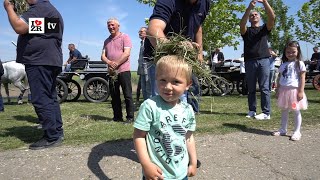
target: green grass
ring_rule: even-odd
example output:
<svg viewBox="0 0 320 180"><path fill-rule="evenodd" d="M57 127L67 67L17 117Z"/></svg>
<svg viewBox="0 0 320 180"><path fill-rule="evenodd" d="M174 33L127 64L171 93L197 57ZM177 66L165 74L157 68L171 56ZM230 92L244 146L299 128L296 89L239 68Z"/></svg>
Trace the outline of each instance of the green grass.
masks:
<svg viewBox="0 0 320 180"><path fill-rule="evenodd" d="M112 110L109 98L107 102L101 103L92 103L85 101L82 96L78 102L66 102L61 104L62 115L64 124L65 136L64 144L76 146L81 145L126 139L131 139L133 130L132 125L125 125L121 123L112 122ZM247 111L247 98L235 94L223 97L212 97L208 96L202 97L201 106L201 114L196 116L197 122L197 129L196 134L223 134L240 131L244 131L254 133L267 133L278 128L280 124L280 110L276 108L275 102L276 100L273 93L272 100L272 119L268 121L259 121L245 118ZM39 139L42 135L42 131L35 128L37 121L37 117L31 104L16 105L16 101L9 104L5 102L5 112L0 113L0 151L25 147L29 144ZM309 106L308 110L302 112L303 121L302 124L302 130L313 128L319 128L320 122L319 106L320 102L320 92L315 90L311 87L307 87L306 92L309 102ZM291 115L289 130L293 129L293 121ZM260 109L258 105L258 114Z"/></svg>

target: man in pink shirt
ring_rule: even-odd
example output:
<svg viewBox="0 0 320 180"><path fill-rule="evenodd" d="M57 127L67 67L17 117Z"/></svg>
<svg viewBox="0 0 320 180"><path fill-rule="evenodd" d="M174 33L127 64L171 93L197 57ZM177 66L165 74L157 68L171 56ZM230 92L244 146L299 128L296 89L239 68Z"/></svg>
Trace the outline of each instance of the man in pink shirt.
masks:
<svg viewBox="0 0 320 180"><path fill-rule="evenodd" d="M112 102L111 100L114 115L113 120L116 121L123 121L122 115L122 111L120 93L120 86L121 86L125 100L127 117L126 115L127 123L132 123L134 118L134 111L132 95L131 75L130 68L130 53L132 45L131 41L128 35L121 32L119 30L120 25L118 20L115 18L110 18L107 22L107 26L109 31L111 35L104 41L103 49L101 59L103 61L108 65L110 78L109 81L109 86Z"/></svg>

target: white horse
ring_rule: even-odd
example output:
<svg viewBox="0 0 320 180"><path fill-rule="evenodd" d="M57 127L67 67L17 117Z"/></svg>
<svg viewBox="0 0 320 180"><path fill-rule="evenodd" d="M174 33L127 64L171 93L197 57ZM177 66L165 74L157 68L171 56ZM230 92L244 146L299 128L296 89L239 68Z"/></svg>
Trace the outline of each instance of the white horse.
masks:
<svg viewBox="0 0 320 180"><path fill-rule="evenodd" d="M9 94L8 84L11 83L15 84L13 85L20 89L21 92L18 98L18 104L22 104L23 103L22 99L25 92L25 91L29 89L29 86L27 76L25 70L25 66L22 64L15 61L6 61L8 62L3 62L4 73L2 77L1 76L1 81L4 86L8 99L9 104L11 101ZM23 79L24 83L21 82Z"/></svg>

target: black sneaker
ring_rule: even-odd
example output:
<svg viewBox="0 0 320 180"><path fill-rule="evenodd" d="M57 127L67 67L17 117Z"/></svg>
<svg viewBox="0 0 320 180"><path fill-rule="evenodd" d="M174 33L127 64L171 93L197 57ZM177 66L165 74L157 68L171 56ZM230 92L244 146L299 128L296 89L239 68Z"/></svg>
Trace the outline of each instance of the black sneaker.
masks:
<svg viewBox="0 0 320 180"><path fill-rule="evenodd" d="M130 124L134 122L134 119L132 118L127 118L127 121L123 122L126 124Z"/></svg>
<svg viewBox="0 0 320 180"><path fill-rule="evenodd" d="M121 118L117 119L119 118L113 118L113 121L118 122L123 122L123 119Z"/></svg>
<svg viewBox="0 0 320 180"><path fill-rule="evenodd" d="M49 142L50 141L48 141L44 138L43 138L38 141L34 143L29 146L29 149L34 150L38 150L47 148L56 147L61 145L63 140L61 139L63 138L58 138L57 140Z"/></svg>
<svg viewBox="0 0 320 180"><path fill-rule="evenodd" d="M200 168L201 164L200 160L197 160L197 168Z"/></svg>

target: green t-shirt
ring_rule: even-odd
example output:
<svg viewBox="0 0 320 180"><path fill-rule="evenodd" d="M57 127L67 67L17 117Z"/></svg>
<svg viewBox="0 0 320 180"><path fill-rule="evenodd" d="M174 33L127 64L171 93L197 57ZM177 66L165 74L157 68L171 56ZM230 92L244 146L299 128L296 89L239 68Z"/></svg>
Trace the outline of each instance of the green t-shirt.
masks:
<svg viewBox="0 0 320 180"><path fill-rule="evenodd" d="M134 127L140 130L148 132L146 137L146 141L149 155L151 161L161 168L164 176L166 180L173 180L182 179L187 176L187 174L189 159L186 143L186 135L188 131L195 131L196 123L192 106L184 102L181 102L173 107L168 104L159 96L155 96L147 100L141 105L138 115L134 124Z"/></svg>

